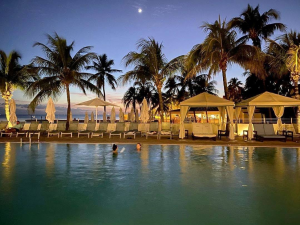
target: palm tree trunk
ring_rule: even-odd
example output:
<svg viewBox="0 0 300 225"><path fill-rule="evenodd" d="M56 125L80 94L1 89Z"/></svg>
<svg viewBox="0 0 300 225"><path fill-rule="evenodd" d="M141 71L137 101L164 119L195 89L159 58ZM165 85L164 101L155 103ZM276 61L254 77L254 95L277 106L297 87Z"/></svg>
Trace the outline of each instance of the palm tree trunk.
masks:
<svg viewBox="0 0 300 225"><path fill-rule="evenodd" d="M69 85L66 86L67 98L67 105L68 103L67 110L67 119L66 126L66 130L69 130L70 121L69 123L71 109L70 96L70 94Z"/></svg>
<svg viewBox="0 0 300 225"><path fill-rule="evenodd" d="M161 86L158 86L157 89L159 97L159 102L160 112L161 122L164 122L163 107L163 100L162 95Z"/></svg>
<svg viewBox="0 0 300 225"><path fill-rule="evenodd" d="M223 79L224 90L225 98L228 99L229 99L228 90L227 80L226 73L226 69L222 69L222 73Z"/></svg>
<svg viewBox="0 0 300 225"><path fill-rule="evenodd" d="M299 88L298 86L299 76L298 74L294 74L293 76L292 74L292 79L294 84L295 94L295 98L299 100ZM297 107L297 116L296 114L297 122L297 126L298 132L296 133L300 133L300 107Z"/></svg>
<svg viewBox="0 0 300 225"><path fill-rule="evenodd" d="M10 98L11 100L12 95L9 89L8 88L8 84L6 81L5 86L5 91L4 95L2 92L2 97L5 101L5 110L6 118L8 122L8 127L12 127L12 124L10 122L10 118L9 103Z"/></svg>
<svg viewBox="0 0 300 225"><path fill-rule="evenodd" d="M105 85L103 83L103 97L104 101L106 101L105 90ZM104 106L104 111L106 114L106 106Z"/></svg>

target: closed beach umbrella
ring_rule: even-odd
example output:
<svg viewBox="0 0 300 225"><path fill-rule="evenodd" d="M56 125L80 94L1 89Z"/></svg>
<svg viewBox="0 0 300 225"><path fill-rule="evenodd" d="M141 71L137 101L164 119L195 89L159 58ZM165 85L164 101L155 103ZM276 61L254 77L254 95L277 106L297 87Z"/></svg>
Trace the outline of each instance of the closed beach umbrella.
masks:
<svg viewBox="0 0 300 225"><path fill-rule="evenodd" d="M133 122L135 121L135 115L134 110L132 107L130 114L130 121Z"/></svg>
<svg viewBox="0 0 300 225"><path fill-rule="evenodd" d="M143 123L147 123L149 119L149 111L146 99L144 97L142 104L142 106L140 118L142 122Z"/></svg>
<svg viewBox="0 0 300 225"><path fill-rule="evenodd" d="M85 116L84 123L87 124L89 120L88 113L87 111L85 114Z"/></svg>
<svg viewBox="0 0 300 225"><path fill-rule="evenodd" d="M9 105L10 117L9 121L12 126L14 126L15 125L17 120L16 111L16 105L14 99L11 99Z"/></svg>
<svg viewBox="0 0 300 225"><path fill-rule="evenodd" d="M56 110L55 111L55 106L51 97L50 97L47 104L46 111L45 109L46 115L46 121L47 119L49 123L54 123L55 118L55 114Z"/></svg>
<svg viewBox="0 0 300 225"><path fill-rule="evenodd" d="M124 122L124 114L122 110L122 108L120 108L119 113L119 122Z"/></svg>
<svg viewBox="0 0 300 225"><path fill-rule="evenodd" d="M95 120L93 110L91 113L91 122L94 122Z"/></svg>
<svg viewBox="0 0 300 225"><path fill-rule="evenodd" d="M103 122L107 122L106 113L104 110L103 115Z"/></svg>
<svg viewBox="0 0 300 225"><path fill-rule="evenodd" d="M110 117L111 123L115 123L116 117L115 110L114 106L111 111L111 119Z"/></svg>

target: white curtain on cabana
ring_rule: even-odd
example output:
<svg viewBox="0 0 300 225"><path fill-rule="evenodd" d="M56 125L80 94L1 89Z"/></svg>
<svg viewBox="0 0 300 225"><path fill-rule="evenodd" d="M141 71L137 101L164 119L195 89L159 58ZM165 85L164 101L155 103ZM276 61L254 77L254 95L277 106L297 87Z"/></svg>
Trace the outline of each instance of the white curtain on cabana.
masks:
<svg viewBox="0 0 300 225"><path fill-rule="evenodd" d="M241 111L241 107L236 107L234 111L235 111L234 115L235 113L235 119L236 119L235 123L236 129L236 133L238 133L238 122Z"/></svg>
<svg viewBox="0 0 300 225"><path fill-rule="evenodd" d="M234 138L234 121L233 123L234 117L234 111L233 106L226 106L227 113L230 121L229 137L230 140L234 140L235 136Z"/></svg>
<svg viewBox="0 0 300 225"><path fill-rule="evenodd" d="M220 118L221 122L219 128L220 130L224 130L226 129L225 124L225 107L218 107L218 109L220 113Z"/></svg>
<svg viewBox="0 0 300 225"><path fill-rule="evenodd" d="M250 141L253 137L253 128L252 121L255 109L255 106L248 106L247 109L249 117L249 121L248 134L248 138Z"/></svg>
<svg viewBox="0 0 300 225"><path fill-rule="evenodd" d="M284 110L284 106L274 106L272 107L274 112L274 113L277 118L277 123L278 129L279 131L282 125L282 122L281 117L283 116Z"/></svg>
<svg viewBox="0 0 300 225"><path fill-rule="evenodd" d="M185 131L184 122L187 112L188 114L189 106L180 106L180 132L179 136L182 140L185 136Z"/></svg>

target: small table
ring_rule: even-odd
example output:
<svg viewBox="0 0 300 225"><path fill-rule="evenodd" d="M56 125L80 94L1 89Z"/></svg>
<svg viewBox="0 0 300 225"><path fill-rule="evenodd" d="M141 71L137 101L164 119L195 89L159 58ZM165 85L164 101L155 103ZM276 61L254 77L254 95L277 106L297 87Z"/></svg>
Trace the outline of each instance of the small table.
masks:
<svg viewBox="0 0 300 225"><path fill-rule="evenodd" d="M218 130L218 137L220 140L222 136L228 136L227 131L225 130Z"/></svg>
<svg viewBox="0 0 300 225"><path fill-rule="evenodd" d="M185 130L185 137L188 138L189 132L188 130Z"/></svg>

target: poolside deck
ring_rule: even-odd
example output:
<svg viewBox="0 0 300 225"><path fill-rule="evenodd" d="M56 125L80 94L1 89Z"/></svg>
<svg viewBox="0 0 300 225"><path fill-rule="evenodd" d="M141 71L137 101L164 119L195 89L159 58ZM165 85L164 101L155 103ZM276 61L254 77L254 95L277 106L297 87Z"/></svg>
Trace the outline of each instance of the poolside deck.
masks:
<svg viewBox="0 0 300 225"><path fill-rule="evenodd" d="M111 143L134 144L138 143L145 144L157 144L176 145L180 144L191 145L214 145L223 146L221 145L229 146L227 145L236 146L260 146L291 147L300 147L300 140L294 139L294 141L288 140L287 142L277 141L271 140L273 141L266 141L262 142L258 141L244 141L241 137L237 137L235 141L231 141L224 137L220 140L218 139L214 141L210 139L198 139L194 140L190 137L187 139L181 139L175 138L171 140L166 137L162 137L159 141L154 137L149 137L148 139L139 136L135 139L123 138L121 139L117 137L113 137L110 139L106 134L103 138L95 137L91 138L83 137L78 138L76 137L70 138L72 137L64 137L62 138L41 136L39 142L41 143L45 142L62 143L100 143L98 144L105 143L103 144ZM21 137L2 137L0 139L0 143L11 142L20 142L22 138L22 142L29 142L29 138ZM37 137L33 137L31 142L38 142Z"/></svg>

